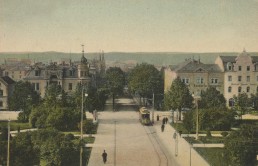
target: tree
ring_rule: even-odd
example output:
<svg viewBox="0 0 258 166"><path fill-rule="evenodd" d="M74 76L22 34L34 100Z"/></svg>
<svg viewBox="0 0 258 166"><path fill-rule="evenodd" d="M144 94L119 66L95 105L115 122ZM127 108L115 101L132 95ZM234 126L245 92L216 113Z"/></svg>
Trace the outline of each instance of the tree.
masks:
<svg viewBox="0 0 258 166"><path fill-rule="evenodd" d="M12 142L11 166L12 165L20 166L27 165L39 165L40 161L40 155L39 150L36 146L35 148L34 145L32 142L31 138L31 134L27 132L28 133L21 133L16 136Z"/></svg>
<svg viewBox="0 0 258 166"><path fill-rule="evenodd" d="M130 92L134 94L138 94L141 97L152 98L153 93L156 96L160 96L160 94L163 94L163 81L161 72L160 72L152 65L144 63L143 63L139 65L138 65L133 69L129 75L128 82L128 87Z"/></svg>
<svg viewBox="0 0 258 166"><path fill-rule="evenodd" d="M245 113L251 105L251 101L250 103L251 100L249 99L247 94L245 93L242 93L238 94L238 96L234 96L234 110L238 111L239 112L240 112L241 119L242 119L242 115L245 114Z"/></svg>
<svg viewBox="0 0 258 166"><path fill-rule="evenodd" d="M165 94L165 107L170 109L174 110L178 109L179 113L179 120L181 120L181 112L182 108L192 108L193 98L187 86L183 83L179 77L177 77L172 83L172 84L169 91Z"/></svg>
<svg viewBox="0 0 258 166"><path fill-rule="evenodd" d="M227 155L230 164L236 166L255 166L256 164L256 157L258 144L257 142L258 134L258 130L257 126L247 125L242 125L240 129L236 131L232 131L228 137L226 137L225 144L226 155Z"/></svg>
<svg viewBox="0 0 258 166"><path fill-rule="evenodd" d="M220 92L214 87L208 87L206 91L202 91L201 95L201 99L198 104L199 104L199 108L226 108L226 101L222 93L221 95Z"/></svg>
<svg viewBox="0 0 258 166"><path fill-rule="evenodd" d="M105 78L106 76L107 85L109 89L113 99L113 111L114 109L115 96L123 93L123 89L125 84L125 77L124 72L120 69L122 68L114 67L110 67L106 72Z"/></svg>
<svg viewBox="0 0 258 166"><path fill-rule="evenodd" d="M14 87L14 91L12 95L10 97L8 101L9 109L12 110L22 110L23 112L19 114L19 118L17 118L21 121L27 122L32 108L33 107L38 105L40 101L40 96L33 88L32 84L28 82L18 81L20 82L15 83Z"/></svg>

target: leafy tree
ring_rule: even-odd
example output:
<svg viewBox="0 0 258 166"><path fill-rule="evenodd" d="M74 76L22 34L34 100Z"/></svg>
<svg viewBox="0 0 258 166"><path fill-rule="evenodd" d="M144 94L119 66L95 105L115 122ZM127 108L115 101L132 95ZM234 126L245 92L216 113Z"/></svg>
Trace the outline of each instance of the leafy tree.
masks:
<svg viewBox="0 0 258 166"><path fill-rule="evenodd" d="M12 150L11 165L21 166L26 165L39 165L40 159L39 149L33 145L31 138L31 134L29 133L21 133L16 136L12 142Z"/></svg>
<svg viewBox="0 0 258 166"><path fill-rule="evenodd" d="M34 89L31 83L27 82L20 81L16 83L15 82L14 90L13 94L10 97L8 101L9 109L12 110L20 110L24 111L20 113L18 119L21 121L27 122L29 117L30 112L32 107L38 105L40 101L40 96Z"/></svg>
<svg viewBox="0 0 258 166"><path fill-rule="evenodd" d="M179 120L181 120L181 112L182 108L192 108L193 97L192 97L188 88L186 84L183 83L179 77L177 77L172 83L172 84L169 91L165 94L165 107L170 109L174 110L178 109L179 111Z"/></svg>
<svg viewBox="0 0 258 166"><path fill-rule="evenodd" d="M199 112L199 122L201 129L207 130L230 130L231 126L231 125L234 121L234 115L232 111L225 108L211 108L209 109L200 109ZM196 116L193 117L196 119Z"/></svg>
<svg viewBox="0 0 258 166"><path fill-rule="evenodd" d="M199 103L198 101L199 107L200 108L218 108L223 107L221 108L226 108L226 101L222 93L221 95L220 92L214 87L208 87L206 91L202 91L201 95L201 99Z"/></svg>
<svg viewBox="0 0 258 166"><path fill-rule="evenodd" d="M113 109L114 111L115 100L115 96L123 93L123 89L125 85L125 77L124 73L121 69L121 68L116 67L112 67L107 69L105 77L106 77L107 84L108 88L109 89L113 99Z"/></svg>
<svg viewBox="0 0 258 166"><path fill-rule="evenodd" d="M60 85L54 84L50 84L46 89L45 95L43 101L47 106L51 108L52 107L62 106L63 107L67 106L67 95L64 91Z"/></svg>
<svg viewBox="0 0 258 166"><path fill-rule="evenodd" d="M143 63L139 65L138 65L133 69L129 75L128 82L128 87L130 92L134 94L139 94L140 96L141 97L152 98L152 96L153 92L155 96L160 96L160 94L163 94L163 81L161 72L160 72L152 65L144 63ZM155 100L157 103L156 99Z"/></svg>
<svg viewBox="0 0 258 166"><path fill-rule="evenodd" d="M242 125L240 129L236 131L232 131L228 137L226 137L225 144L226 155L227 155L230 165L239 166L255 166L256 164L256 156L258 148L257 137L258 139L258 129L256 125L256 127L251 125Z"/></svg>
<svg viewBox="0 0 258 166"><path fill-rule="evenodd" d="M234 96L234 110L238 111L239 112L240 112L241 119L242 119L242 115L245 114L245 113L251 105L251 101L250 103L251 100L249 99L247 94L245 93L242 93L238 94L238 96Z"/></svg>
<svg viewBox="0 0 258 166"><path fill-rule="evenodd" d="M190 133L193 128L195 122L194 121L194 117L193 119L194 113L194 111L188 111L185 113L184 114L183 124L186 130Z"/></svg>

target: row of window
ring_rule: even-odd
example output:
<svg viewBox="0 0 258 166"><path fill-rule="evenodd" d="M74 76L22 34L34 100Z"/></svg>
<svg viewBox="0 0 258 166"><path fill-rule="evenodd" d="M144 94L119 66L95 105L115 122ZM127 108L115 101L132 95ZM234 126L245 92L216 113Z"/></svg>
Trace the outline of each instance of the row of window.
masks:
<svg viewBox="0 0 258 166"><path fill-rule="evenodd" d="M196 83L199 84L203 84L204 82L204 78L200 77L197 77L196 79ZM217 78L211 78L210 81L211 84L218 84L219 83L219 79ZM189 84L190 80L189 78L182 78L181 81L186 84Z"/></svg>
<svg viewBox="0 0 258 166"><path fill-rule="evenodd" d="M228 88L228 92L231 93L232 91L232 87L230 85ZM242 87L238 87L238 92L241 93L242 91ZM246 90L247 93L251 92L250 91L250 87L247 87ZM258 92L258 86L256 89L256 92Z"/></svg>
<svg viewBox="0 0 258 166"><path fill-rule="evenodd" d="M250 76L246 76L246 82L250 82L251 77ZM239 76L237 77L239 82L243 81L242 80L242 76ZM231 82L232 80L232 76L228 76L228 81ZM258 76L256 76L256 81L258 81Z"/></svg>
<svg viewBox="0 0 258 166"><path fill-rule="evenodd" d="M40 87L40 84L38 83L32 83L32 87L33 87L35 91L39 91ZM68 85L68 90L73 90L73 85L74 84L70 83ZM0 92L0 97L1 95L1 90ZM59 84L60 86L60 81ZM48 86L48 83L47 84Z"/></svg>
<svg viewBox="0 0 258 166"><path fill-rule="evenodd" d="M232 65L228 65L228 70L231 70L229 71L233 70L233 66ZM238 71L242 71L242 66L238 66ZM246 66L246 71L250 71L250 66Z"/></svg>

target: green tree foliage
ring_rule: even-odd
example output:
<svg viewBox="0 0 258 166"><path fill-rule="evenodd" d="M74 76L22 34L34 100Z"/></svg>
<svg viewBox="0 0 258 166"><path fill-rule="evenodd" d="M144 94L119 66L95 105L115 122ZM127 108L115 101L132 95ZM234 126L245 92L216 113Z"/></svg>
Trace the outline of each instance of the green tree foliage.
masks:
<svg viewBox="0 0 258 166"><path fill-rule="evenodd" d="M210 109L200 109L199 112L199 120L200 128L204 130L230 130L231 126L231 125L234 121L234 115L233 111L221 108L212 108ZM195 115L194 118L196 117Z"/></svg>
<svg viewBox="0 0 258 166"><path fill-rule="evenodd" d="M46 89L45 95L43 101L47 106L51 108L52 107L60 106L64 107L67 106L68 101L67 100L67 95L64 91L60 85L54 84L50 84Z"/></svg>
<svg viewBox="0 0 258 166"><path fill-rule="evenodd" d="M34 89L31 83L27 82L20 81L16 83L15 82L14 90L13 94L10 97L8 101L9 109L12 110L21 110L24 112L20 113L18 120L19 119L20 121L27 122L29 117L29 116L32 107L38 105L40 101L40 97L39 95Z"/></svg>
<svg viewBox="0 0 258 166"><path fill-rule="evenodd" d="M162 73L157 70L154 66L155 65L145 64L147 63L143 63L139 65L138 65L133 69L129 75L128 82L128 86L129 90L131 93L140 95L140 97L143 97L152 98L152 97L153 92L155 96L155 103L162 98L164 98L160 95L163 94L163 84Z"/></svg>
<svg viewBox="0 0 258 166"><path fill-rule="evenodd" d="M241 93L239 94L237 95L239 96L234 96L234 105L233 109L237 111L240 115L242 120L242 115L245 114L245 113L252 104L251 105L251 100L249 99L247 94L245 93Z"/></svg>
<svg viewBox="0 0 258 166"><path fill-rule="evenodd" d="M30 166L35 165L39 165L40 160L40 156L39 149L33 145L31 138L31 134L29 133L20 133L22 134L18 134L16 138L15 136L12 142L12 146L11 157L10 165L22 166L26 165Z"/></svg>
<svg viewBox="0 0 258 166"><path fill-rule="evenodd" d="M115 67L111 67L107 69L105 77L107 82L107 88L109 89L111 96L112 94L113 102L113 110L114 108L115 96L117 95L121 95L123 93L123 89L125 85L125 75L121 68Z"/></svg>
<svg viewBox="0 0 258 166"><path fill-rule="evenodd" d="M257 137L258 139L258 130L257 126L247 125L242 125L240 129L236 131L232 131L228 137L226 137L225 146L226 154L228 158L229 164L229 165L240 166L255 166L256 164L256 156L258 148Z"/></svg>
<svg viewBox="0 0 258 166"><path fill-rule="evenodd" d="M188 111L185 113L184 114L183 124L186 130L190 133L193 128L195 122L193 117L194 115L194 111Z"/></svg>
<svg viewBox="0 0 258 166"><path fill-rule="evenodd" d="M222 93L221 95L220 92L214 87L208 87L206 91L202 91L201 95L201 99L198 104L199 104L199 108L206 108L204 109L213 108L221 108L219 107L225 108L226 106L226 101Z"/></svg>
<svg viewBox="0 0 258 166"><path fill-rule="evenodd" d="M192 108L193 98L186 84L183 83L179 77L177 77L172 83L172 84L169 91L165 94L165 103L164 103L166 108L175 110L178 109L179 111L179 120L181 120L181 112L182 108Z"/></svg>

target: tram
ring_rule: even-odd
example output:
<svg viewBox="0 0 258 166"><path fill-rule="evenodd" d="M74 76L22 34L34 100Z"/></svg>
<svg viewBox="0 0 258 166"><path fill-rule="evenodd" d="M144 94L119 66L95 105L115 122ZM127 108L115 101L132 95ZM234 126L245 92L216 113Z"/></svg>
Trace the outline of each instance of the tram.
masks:
<svg viewBox="0 0 258 166"><path fill-rule="evenodd" d="M144 125L151 125L150 116L150 112L147 108L143 107L141 107L139 111L139 118L140 122Z"/></svg>

